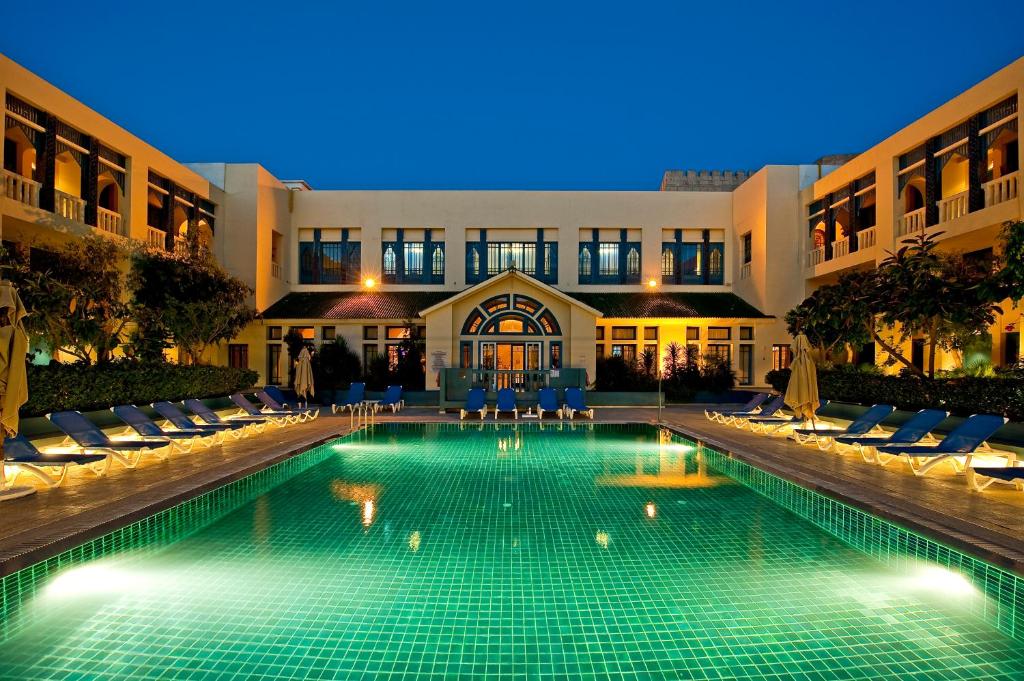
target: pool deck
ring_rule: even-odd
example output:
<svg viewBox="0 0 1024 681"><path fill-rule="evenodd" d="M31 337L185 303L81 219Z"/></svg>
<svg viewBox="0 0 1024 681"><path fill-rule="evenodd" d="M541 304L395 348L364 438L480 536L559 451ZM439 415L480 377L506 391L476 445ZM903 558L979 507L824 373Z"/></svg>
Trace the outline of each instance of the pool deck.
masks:
<svg viewBox="0 0 1024 681"><path fill-rule="evenodd" d="M1006 487L994 487L982 493L969 492L963 478L942 467L921 479L894 463L885 470L853 456L838 456L780 438L769 438L707 421L701 408L674 407L663 410L663 423L767 471L887 519L1024 576L1024 494ZM167 461L151 460L130 471L115 465L105 478L96 478L83 470L74 472L64 486L0 504L0 577L204 492L243 477L350 430L349 416L333 416L328 412L315 421L277 429L205 450L175 454ZM598 422L657 422L656 408L598 408ZM378 417L381 422L457 422L458 415L439 415L435 408L408 408L399 415Z"/></svg>

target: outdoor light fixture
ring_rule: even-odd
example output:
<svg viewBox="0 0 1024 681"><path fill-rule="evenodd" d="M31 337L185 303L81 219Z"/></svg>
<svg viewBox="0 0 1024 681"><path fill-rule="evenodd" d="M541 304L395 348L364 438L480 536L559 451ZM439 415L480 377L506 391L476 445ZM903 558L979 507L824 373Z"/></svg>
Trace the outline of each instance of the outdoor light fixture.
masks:
<svg viewBox="0 0 1024 681"><path fill-rule="evenodd" d="M372 277L364 279L363 285L367 289L373 289L376 285L377 282Z"/></svg>
<svg viewBox="0 0 1024 681"><path fill-rule="evenodd" d="M658 285L656 279L652 278L648 280L647 285L650 288L654 288Z"/></svg>
<svg viewBox="0 0 1024 681"><path fill-rule="evenodd" d="M656 517L657 512L656 505L652 502L648 502L645 506L644 510L646 517L647 517L652 519Z"/></svg>

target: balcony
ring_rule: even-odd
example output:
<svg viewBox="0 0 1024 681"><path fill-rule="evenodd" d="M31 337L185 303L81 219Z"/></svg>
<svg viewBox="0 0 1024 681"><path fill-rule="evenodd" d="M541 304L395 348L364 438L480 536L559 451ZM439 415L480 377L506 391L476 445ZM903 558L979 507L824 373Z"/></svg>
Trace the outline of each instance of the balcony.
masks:
<svg viewBox="0 0 1024 681"><path fill-rule="evenodd" d="M923 229L925 224L925 208L922 207L913 211L906 213L898 220L896 228L896 236L900 237L914 233Z"/></svg>
<svg viewBox="0 0 1024 681"><path fill-rule="evenodd" d="M147 225L146 240L147 246L163 250L166 248L166 235L164 231L148 226Z"/></svg>
<svg viewBox="0 0 1024 681"><path fill-rule="evenodd" d="M282 279L282 267L280 263L276 262L271 262L271 274L273 278Z"/></svg>
<svg viewBox="0 0 1024 681"><path fill-rule="evenodd" d="M4 192L7 197L16 201L35 208L39 208L39 196L41 187L40 183L15 173L1 170L4 180Z"/></svg>
<svg viewBox="0 0 1024 681"><path fill-rule="evenodd" d="M874 247L877 243L877 238L876 227L873 227L864 229L857 233L858 241L858 251L862 251Z"/></svg>
<svg viewBox="0 0 1024 681"><path fill-rule="evenodd" d="M97 228L102 231L112 234L122 236L126 236L122 216L118 213L101 207L97 207Z"/></svg>
<svg viewBox="0 0 1024 681"><path fill-rule="evenodd" d="M807 268L813 268L821 264L825 261L825 250L824 246L813 248L807 253Z"/></svg>
<svg viewBox="0 0 1024 681"><path fill-rule="evenodd" d="M1003 202L1012 200L1018 198L1019 184L1019 173L1013 173L997 178L983 184L982 187L985 199L985 208L991 207Z"/></svg>
<svg viewBox="0 0 1024 681"><path fill-rule="evenodd" d="M839 259L849 254L850 241L848 237L833 241L832 259Z"/></svg>
<svg viewBox="0 0 1024 681"><path fill-rule="evenodd" d="M85 202L81 199L56 189L54 189L54 213L74 222L84 222L84 214Z"/></svg>
<svg viewBox="0 0 1024 681"><path fill-rule="evenodd" d="M969 212L968 203L968 197L969 191L964 191L938 201L939 213L939 222L942 223L952 221L965 215Z"/></svg>

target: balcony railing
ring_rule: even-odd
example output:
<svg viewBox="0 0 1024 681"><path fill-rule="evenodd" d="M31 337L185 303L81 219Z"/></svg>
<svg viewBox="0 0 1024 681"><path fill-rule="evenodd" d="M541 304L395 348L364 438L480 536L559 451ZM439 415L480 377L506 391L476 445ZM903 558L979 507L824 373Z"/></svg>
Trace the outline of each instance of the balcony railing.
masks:
<svg viewBox="0 0 1024 681"><path fill-rule="evenodd" d="M833 249L832 256L833 259L837 259L845 256L849 254L849 249L850 243L848 237L834 241L832 245Z"/></svg>
<svg viewBox="0 0 1024 681"><path fill-rule="evenodd" d="M276 262L271 262L271 273L273 278L282 279L282 268L281 264Z"/></svg>
<svg viewBox="0 0 1024 681"><path fill-rule="evenodd" d="M740 279L748 279L751 275L751 265L750 261L745 263L742 263L740 271Z"/></svg>
<svg viewBox="0 0 1024 681"><path fill-rule="evenodd" d="M823 246L822 247L812 248L807 255L807 267L812 268L824 262L825 258L825 250Z"/></svg>
<svg viewBox="0 0 1024 681"><path fill-rule="evenodd" d="M122 216L118 213L102 207L97 207L97 228L102 231L121 236L127 236L123 230L123 223Z"/></svg>
<svg viewBox="0 0 1024 681"><path fill-rule="evenodd" d="M858 242L858 250L863 250L874 247L877 243L876 226L859 231L857 234Z"/></svg>
<svg viewBox="0 0 1024 681"><path fill-rule="evenodd" d="M161 249L166 249L166 235L164 231L148 226L147 225L146 244L151 247Z"/></svg>
<svg viewBox="0 0 1024 681"><path fill-rule="evenodd" d="M187 255L188 251L188 243L184 238L180 237L176 237L174 240L174 252L179 255Z"/></svg>
<svg viewBox="0 0 1024 681"><path fill-rule="evenodd" d="M69 220L77 222L84 222L84 213L85 201L80 198L71 195L54 188L54 212Z"/></svg>
<svg viewBox="0 0 1024 681"><path fill-rule="evenodd" d="M1006 201L1012 200L1018 198L1019 173L1012 173L982 184L985 200L985 207L990 207Z"/></svg>
<svg viewBox="0 0 1024 681"><path fill-rule="evenodd" d="M939 213L939 222L942 223L954 220L968 213L968 191L964 191L952 196L942 199L938 201Z"/></svg>
<svg viewBox="0 0 1024 681"><path fill-rule="evenodd" d="M4 192L7 197L29 206L39 208L39 196L41 184L35 181L12 172L2 171L4 179Z"/></svg>
<svg viewBox="0 0 1024 681"><path fill-rule="evenodd" d="M925 220L925 209L923 207L904 214L897 222L896 236L898 237L911 234L924 228Z"/></svg>

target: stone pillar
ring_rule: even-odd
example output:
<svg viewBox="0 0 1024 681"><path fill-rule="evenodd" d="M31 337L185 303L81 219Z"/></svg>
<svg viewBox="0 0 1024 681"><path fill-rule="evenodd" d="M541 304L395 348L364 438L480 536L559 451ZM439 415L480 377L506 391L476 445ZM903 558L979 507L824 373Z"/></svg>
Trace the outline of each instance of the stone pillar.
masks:
<svg viewBox="0 0 1024 681"><path fill-rule="evenodd" d="M100 170L99 155L100 144L96 138L89 137L89 152L84 164L82 176L81 196L85 202L84 211L84 221L87 225L98 226L98 178Z"/></svg>

